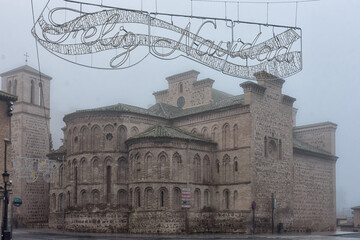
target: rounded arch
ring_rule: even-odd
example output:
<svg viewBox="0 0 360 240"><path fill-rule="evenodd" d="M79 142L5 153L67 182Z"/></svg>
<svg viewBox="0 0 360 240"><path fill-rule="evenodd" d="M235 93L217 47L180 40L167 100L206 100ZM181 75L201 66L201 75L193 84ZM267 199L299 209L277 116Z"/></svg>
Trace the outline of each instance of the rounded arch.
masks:
<svg viewBox="0 0 360 240"><path fill-rule="evenodd" d="M56 211L56 195L54 192L51 196L50 208L52 211Z"/></svg>
<svg viewBox="0 0 360 240"><path fill-rule="evenodd" d="M228 182L232 179L230 179L231 174L230 157L228 154L225 154L223 158L223 178L224 182Z"/></svg>

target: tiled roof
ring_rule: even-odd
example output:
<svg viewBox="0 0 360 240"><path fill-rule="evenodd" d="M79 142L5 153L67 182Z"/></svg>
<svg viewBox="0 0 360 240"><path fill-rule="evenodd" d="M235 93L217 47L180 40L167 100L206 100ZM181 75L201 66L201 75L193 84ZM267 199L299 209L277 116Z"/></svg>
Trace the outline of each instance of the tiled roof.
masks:
<svg viewBox="0 0 360 240"><path fill-rule="evenodd" d="M328 155L332 155L332 154L328 152L317 148L313 146L299 140L294 137L293 140L293 144L294 148L299 148L297 149L305 150L311 152L322 154Z"/></svg>
<svg viewBox="0 0 360 240"><path fill-rule="evenodd" d="M202 138L186 132L180 129L173 127L161 125L158 125L151 127L145 131L129 139L149 138L157 138L166 137L179 139L188 140L193 140L207 142L212 143L212 141L207 139Z"/></svg>
<svg viewBox="0 0 360 240"><path fill-rule="evenodd" d="M47 154L47 158L48 157L51 159L53 159L59 156L67 155L66 154L66 149L64 145L63 145L59 147L59 149L51 151L51 152Z"/></svg>
<svg viewBox="0 0 360 240"><path fill-rule="evenodd" d="M1 77L6 75L15 74L15 73L23 71L31 73L37 75L39 75L39 71L27 65L25 65L14 69L0 74ZM47 78L51 79L53 78L43 73L41 73L41 76Z"/></svg>
<svg viewBox="0 0 360 240"><path fill-rule="evenodd" d="M354 206L356 207L352 207L351 209L356 210L360 210L360 206Z"/></svg>
<svg viewBox="0 0 360 240"><path fill-rule="evenodd" d="M165 118L171 118L169 119L186 116L198 113L214 110L239 104L243 104L243 95L238 95L232 97L224 98L221 100L215 101L209 104L191 108L183 109L176 107L163 103L158 103L154 105L148 109L152 113Z"/></svg>
<svg viewBox="0 0 360 240"><path fill-rule="evenodd" d="M76 111L76 113L83 112L89 112L106 111L123 112L136 113L148 115L157 116L155 113L153 113L147 109L142 108L130 105L120 103L114 105L97 108L91 109L80 110Z"/></svg>
<svg viewBox="0 0 360 240"><path fill-rule="evenodd" d="M217 90L213 90L214 100L212 103L196 107L184 109L163 103L158 103L147 109L120 103L115 105L107 106L98 108L81 110L76 111L76 113L87 112L107 111L135 113L153 116L169 119L186 116L193 114L219 109L230 106L239 104L243 104L243 95L232 96L232 95Z"/></svg>

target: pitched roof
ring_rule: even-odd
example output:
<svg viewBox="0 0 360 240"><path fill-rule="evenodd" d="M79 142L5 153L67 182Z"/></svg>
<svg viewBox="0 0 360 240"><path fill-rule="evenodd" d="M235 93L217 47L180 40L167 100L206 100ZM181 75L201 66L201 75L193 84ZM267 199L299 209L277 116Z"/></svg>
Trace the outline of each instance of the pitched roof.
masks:
<svg viewBox="0 0 360 240"><path fill-rule="evenodd" d="M152 113L162 117L170 119L180 117L186 116L203 112L215 110L235 105L239 105L243 104L243 95L236 95L238 96L226 97L228 98L223 98L220 100L212 102L209 104L204 105L196 107L184 109L166 104L164 103L158 103L149 108L148 110Z"/></svg>
<svg viewBox="0 0 360 240"><path fill-rule="evenodd" d="M129 140L133 139L146 138L162 138L166 137L169 138L173 138L187 140L200 141L204 142L213 143L211 140L199 137L184 131L184 130L179 129L174 127L162 125L158 125L151 127L145 131L129 139Z"/></svg>
<svg viewBox="0 0 360 240"><path fill-rule="evenodd" d="M293 140L293 147L298 149L307 151L322 154L331 156L332 154L328 152L321 149L319 149L311 145L301 141L302 140L299 140L294 137Z"/></svg>
<svg viewBox="0 0 360 240"><path fill-rule="evenodd" d="M32 74L39 75L40 72L37 70L27 65L26 65L19 67L6 72L0 74L1 77L8 75L14 74L18 72L27 72ZM52 79L53 78L43 73L41 73L41 76L50 79Z"/></svg>

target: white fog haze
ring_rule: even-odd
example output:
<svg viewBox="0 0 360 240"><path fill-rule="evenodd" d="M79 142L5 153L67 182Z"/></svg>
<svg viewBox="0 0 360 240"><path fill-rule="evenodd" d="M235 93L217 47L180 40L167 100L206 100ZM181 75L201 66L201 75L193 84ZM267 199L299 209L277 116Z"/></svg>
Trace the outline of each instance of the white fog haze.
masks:
<svg viewBox="0 0 360 240"><path fill-rule="evenodd" d="M358 30L360 1L351 1L324 0L320 1L299 2L297 8L295 3L270 4L267 18L266 4L256 4L242 3L237 16L236 4L232 6L228 5L225 12L223 3L192 1L193 15L221 17L226 13L228 18L265 23L294 26L296 20L296 26L302 29L303 71L285 79L283 93L297 99L293 106L298 109L297 116L297 126L328 121L337 124L336 137L336 154L338 158L336 166L337 215L348 214L351 207L360 206L360 193L358 186L360 179L360 106L360 78L358 73L360 66L360 31ZM102 70L84 67L62 60L49 52L38 43L38 53L35 39L30 32L33 26L32 1L28 0L0 0L0 73L25 65L25 53L29 55L27 64L51 77L51 114L50 129L55 150L61 146L63 135L61 128L65 126L63 119L64 115L83 109L94 108L122 103L147 108L155 103L155 98L151 93L168 88L166 77L194 69L200 73L199 79L210 78L215 79L214 88L234 95L243 94L240 84L247 80L228 76L184 57L180 57L173 60L162 60L150 55L135 66L119 70ZM157 4L149 0L93 0L88 2L125 8L191 15L191 2L187 0L157 0ZM47 2L47 0L33 0L34 16L38 18ZM65 7L65 1L53 1L60 4Z"/></svg>

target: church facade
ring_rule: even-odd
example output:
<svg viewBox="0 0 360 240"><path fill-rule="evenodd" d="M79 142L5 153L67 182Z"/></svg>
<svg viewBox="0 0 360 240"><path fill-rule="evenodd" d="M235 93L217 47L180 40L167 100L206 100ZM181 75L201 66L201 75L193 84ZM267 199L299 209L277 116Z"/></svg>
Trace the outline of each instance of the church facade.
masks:
<svg viewBox="0 0 360 240"><path fill-rule="evenodd" d="M156 104L147 109L123 104L118 104L101 108L77 111L64 117L64 145L47 156L57 163L58 170L50 186L50 202L49 227L62 228L63 220L65 229L73 231L151 233L220 232L251 233L255 228L255 232L270 232L272 225L272 211L274 214L274 226L283 226L285 231L323 231L335 229L335 166L337 158L335 154L335 124L328 122L303 126L295 126L296 109L292 108L295 99L282 93L282 86L285 81L263 72L256 73L257 82L245 82L240 85L244 93L234 96L213 88L214 79L197 80L199 72L194 70L168 77L168 89L155 92ZM275 197L277 207L273 210Z"/></svg>

